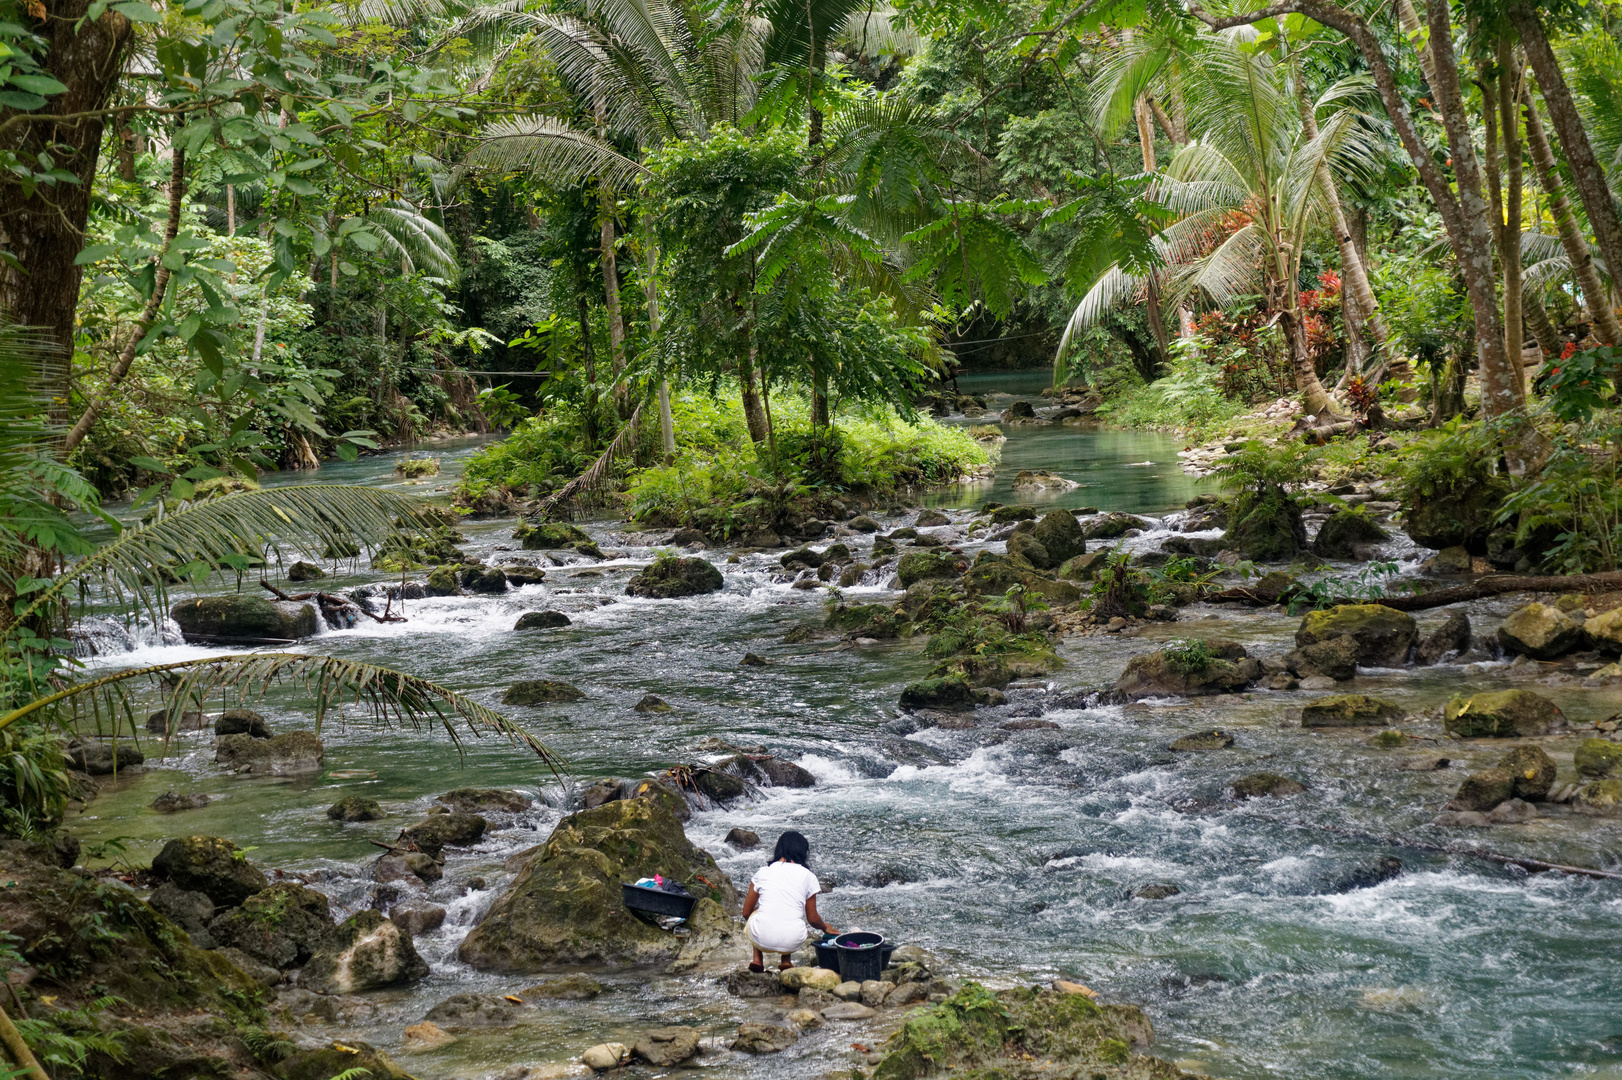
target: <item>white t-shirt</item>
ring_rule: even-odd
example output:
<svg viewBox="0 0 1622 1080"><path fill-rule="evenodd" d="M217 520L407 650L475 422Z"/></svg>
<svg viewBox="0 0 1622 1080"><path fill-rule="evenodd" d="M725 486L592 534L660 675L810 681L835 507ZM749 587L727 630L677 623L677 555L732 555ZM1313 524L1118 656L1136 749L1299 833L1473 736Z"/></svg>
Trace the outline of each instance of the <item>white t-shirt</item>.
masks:
<svg viewBox="0 0 1622 1080"><path fill-rule="evenodd" d="M758 870L751 880L759 898L756 911L750 920L757 933L756 944L765 944L759 939L768 938L791 949L799 947L809 930L805 919L805 902L820 892L820 882L810 870L797 863L778 861Z"/></svg>

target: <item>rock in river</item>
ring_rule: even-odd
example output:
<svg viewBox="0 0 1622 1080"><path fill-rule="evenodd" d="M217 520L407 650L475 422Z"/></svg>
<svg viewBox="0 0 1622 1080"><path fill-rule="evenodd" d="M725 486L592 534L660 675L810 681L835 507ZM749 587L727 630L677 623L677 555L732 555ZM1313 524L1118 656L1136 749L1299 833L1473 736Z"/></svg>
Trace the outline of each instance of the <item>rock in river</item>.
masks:
<svg viewBox="0 0 1622 1080"><path fill-rule="evenodd" d="M68 767L93 775L107 775L142 764L145 759L140 749L131 741L124 739L116 741L95 739L70 742L64 754Z"/></svg>
<svg viewBox="0 0 1622 1080"><path fill-rule="evenodd" d="M525 1009L521 1002L509 1000L501 995L477 993L457 993L439 1002L426 1013L424 1018L450 1031L510 1026Z"/></svg>
<svg viewBox="0 0 1622 1080"><path fill-rule="evenodd" d="M356 993L415 981L429 974L429 966L416 952L410 934L376 910L365 909L348 918L331 933L300 975L300 986L317 993L336 994Z"/></svg>
<svg viewBox="0 0 1622 1080"><path fill-rule="evenodd" d="M1602 738L1591 738L1583 741L1576 750L1573 758L1578 774L1585 779L1599 779L1622 774L1622 745Z"/></svg>
<svg viewBox="0 0 1622 1080"><path fill-rule="evenodd" d="M403 830L403 835L418 847L421 852L437 860L445 846L468 847L478 843L489 823L483 817L461 812L429 814L425 819Z"/></svg>
<svg viewBox="0 0 1622 1080"><path fill-rule="evenodd" d="M671 960L678 953L680 941L629 914L622 901L620 884L658 873L701 890L698 874L717 887L721 904L728 911L737 910L738 894L713 859L688 841L675 814L659 802L634 797L614 801L564 817L547 840L524 864L515 881L460 946L459 959L477 969L518 972L575 964L632 964Z"/></svg>
<svg viewBox="0 0 1622 1080"><path fill-rule="evenodd" d="M1577 647L1583 639L1583 624L1556 607L1539 603L1530 603L1514 611L1498 629L1497 636L1506 653L1524 655L1536 660L1552 660Z"/></svg>
<svg viewBox="0 0 1622 1080"><path fill-rule="evenodd" d="M318 632L320 621L314 605L272 601L256 594L231 594L220 596L200 597L178 603L171 608L170 615L179 625L187 640L293 640L311 636Z"/></svg>
<svg viewBox="0 0 1622 1080"><path fill-rule="evenodd" d="M335 930L326 896L300 885L289 882L278 882L246 899L241 905L215 917L208 928L217 945L236 948L260 963L282 970L304 966Z"/></svg>
<svg viewBox="0 0 1622 1080"><path fill-rule="evenodd" d="M1361 727L1383 725L1404 715L1401 708L1389 702L1361 694L1340 694L1317 699L1304 706L1302 712L1302 726L1309 728L1340 727Z"/></svg>
<svg viewBox="0 0 1622 1080"><path fill-rule="evenodd" d="M705 559L694 557L657 559L629 580L625 590L627 595L657 599L671 599L717 592L725 586L721 571Z"/></svg>
<svg viewBox="0 0 1622 1080"><path fill-rule="evenodd" d="M530 808L534 802L527 796L509 789L487 788L458 788L436 797L435 802L465 814L488 812L519 813Z"/></svg>
<svg viewBox="0 0 1622 1080"><path fill-rule="evenodd" d="M514 630L519 631L538 629L560 628L571 625L571 620L564 614L558 611L546 610L548 611L527 612L520 616L514 626Z"/></svg>
<svg viewBox="0 0 1622 1080"><path fill-rule="evenodd" d="M1557 728L1565 726L1565 716L1553 702L1529 691L1519 689L1477 694L1470 697L1458 695L1448 702L1444 711L1444 730L1465 738L1498 737L1532 737L1545 735Z"/></svg>
<svg viewBox="0 0 1622 1080"><path fill-rule="evenodd" d="M231 709L223 712L215 721L214 732L217 736L244 734L261 739L268 739L272 737L272 732L262 714L248 709Z"/></svg>
<svg viewBox="0 0 1622 1080"><path fill-rule="evenodd" d="M320 739L311 732L297 731L266 739L259 739L247 734L227 735L216 740L216 762L231 771L244 774L285 776L319 772L324 761L324 748Z"/></svg>
<svg viewBox="0 0 1622 1080"><path fill-rule="evenodd" d="M1232 787L1236 798L1245 799L1264 797L1284 797L1304 793L1307 789L1302 783L1275 773L1267 772L1258 772L1241 778L1233 782Z"/></svg>
<svg viewBox="0 0 1622 1080"><path fill-rule="evenodd" d="M1364 666L1397 667L1404 665L1417 634L1415 620L1407 614L1379 604L1350 604L1307 613L1294 638L1299 649L1343 635L1351 636L1357 644L1357 663Z"/></svg>
<svg viewBox="0 0 1622 1080"><path fill-rule="evenodd" d="M1419 643L1416 652L1416 662L1422 665L1434 665L1451 656L1461 655L1470 645L1472 638L1472 628L1468 617L1463 611L1455 611L1448 614L1445 620Z"/></svg>
<svg viewBox="0 0 1622 1080"><path fill-rule="evenodd" d="M1207 642L1204 650L1193 652L1185 649L1169 648L1133 657L1113 688L1131 698L1171 696L1200 696L1227 693L1242 689L1260 677L1262 670L1259 661L1246 655L1244 648L1232 642Z"/></svg>
<svg viewBox="0 0 1622 1080"><path fill-rule="evenodd" d="M1072 513L1066 510L1055 510L1044 516L1036 525L1032 536L1043 546L1050 558L1052 566L1057 566L1086 552L1086 537Z"/></svg>
<svg viewBox="0 0 1622 1080"><path fill-rule="evenodd" d="M326 816L331 820L343 822L366 822L381 819L384 815L381 805L374 799L358 796L346 796L327 809Z"/></svg>
<svg viewBox="0 0 1622 1080"><path fill-rule="evenodd" d="M1356 640L1348 634L1300 647L1286 655L1285 660L1288 670L1302 678L1324 677L1333 681L1345 681L1354 677L1357 669L1358 646Z"/></svg>
<svg viewBox="0 0 1622 1080"><path fill-rule="evenodd" d="M1451 810L1468 811L1489 811L1512 797L1515 777L1508 769L1493 768L1472 773L1465 778L1447 808Z"/></svg>
<svg viewBox="0 0 1622 1080"><path fill-rule="evenodd" d="M1323 523L1311 546L1313 553L1325 559L1357 559L1367 546L1384 542L1391 536L1365 513L1357 510L1338 510Z"/></svg>
<svg viewBox="0 0 1622 1080"><path fill-rule="evenodd" d="M1497 766L1510 772L1514 777L1513 796L1531 802L1541 801L1546 798L1553 785L1556 775L1556 764L1542 748L1534 746L1520 746L1509 751L1498 761Z"/></svg>
<svg viewBox="0 0 1622 1080"><path fill-rule="evenodd" d="M513 683L503 695L502 703L510 705L531 705L574 701L584 699L586 695L576 687L561 681L540 679L536 680L521 680Z"/></svg>
<svg viewBox="0 0 1622 1080"><path fill-rule="evenodd" d="M219 837L194 836L170 840L152 861L151 875L154 880L170 882L180 889L206 894L218 907L238 906L250 896L267 888L269 881L263 873L246 861L245 853L229 841Z"/></svg>
<svg viewBox="0 0 1622 1080"><path fill-rule="evenodd" d="M524 550L555 550L571 548L580 543L592 543L588 534L576 527L565 523L543 523L536 525L521 524L513 534L513 538L520 540Z"/></svg>
<svg viewBox="0 0 1622 1080"><path fill-rule="evenodd" d="M670 1026L649 1031L636 1041L632 1049L632 1054L635 1059L657 1067L668 1067L677 1065L695 1056L699 1051L700 1031L696 1028L680 1026Z"/></svg>
<svg viewBox="0 0 1622 1080"><path fill-rule="evenodd" d="M1234 736L1222 730L1215 729L1182 736L1170 743L1168 749L1177 752L1209 751L1223 749L1233 746L1235 741Z"/></svg>

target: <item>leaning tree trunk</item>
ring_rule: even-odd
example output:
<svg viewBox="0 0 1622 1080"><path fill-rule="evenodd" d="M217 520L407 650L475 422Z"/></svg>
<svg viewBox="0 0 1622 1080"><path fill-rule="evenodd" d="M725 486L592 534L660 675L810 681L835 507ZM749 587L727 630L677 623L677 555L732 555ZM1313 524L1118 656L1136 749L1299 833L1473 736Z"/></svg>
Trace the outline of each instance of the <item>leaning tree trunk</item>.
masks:
<svg viewBox="0 0 1622 1080"><path fill-rule="evenodd" d="M1506 354L1512 366L1520 365L1524 338L1522 293L1523 289L1521 229L1523 193L1523 164L1518 111L1515 107L1520 73L1515 61L1514 51L1507 39L1501 37L1498 46L1498 101L1504 185L1504 221L1500 247L1503 281L1503 312ZM1521 405L1525 404L1524 369L1515 384ZM1490 112L1491 103L1483 103Z"/></svg>
<svg viewBox="0 0 1622 1080"><path fill-rule="evenodd" d="M657 280L658 251L655 245L650 242L647 246L647 265L644 285L650 342L657 343L662 323ZM663 452L666 465L672 464L676 450L669 384L668 378L661 377L658 389L658 398Z"/></svg>
<svg viewBox="0 0 1622 1080"><path fill-rule="evenodd" d="M1301 397L1305 412L1321 419L1334 416L1333 403L1318 377L1307 346L1305 327L1297 309L1290 308L1281 311L1279 321L1286 340L1297 390Z"/></svg>
<svg viewBox="0 0 1622 1080"><path fill-rule="evenodd" d="M90 0L44 0L20 8L46 16L37 20L20 13L18 19L46 42L40 58L44 73L65 85L68 91L51 97L44 109L24 115L0 106L0 146L29 162L43 155L75 177L78 182L42 185L26 197L20 188L0 180L0 249L10 256L0 263L0 313L22 325L39 327L59 352L65 372L73 350L75 313L84 269L74 262L84 245L86 222L105 125L102 116L78 116L107 107L122 68L122 54L131 32L130 20L109 9L92 22L86 18ZM68 398L65 385L55 392L60 420ZM71 120L45 119L78 115Z"/></svg>
<svg viewBox="0 0 1622 1080"><path fill-rule="evenodd" d="M613 394L617 410L622 420L628 415L630 410L628 390L624 383L625 353L624 347L625 331L621 310L615 249L616 231L612 217L605 209L600 233L601 265L605 286L605 303L608 325L611 363L614 381Z"/></svg>
<svg viewBox="0 0 1622 1080"><path fill-rule="evenodd" d="M758 446L766 442L769 436L769 429L759 390L759 384L756 366L756 348L751 336L747 352L738 365L743 409L747 428L752 442Z"/></svg>

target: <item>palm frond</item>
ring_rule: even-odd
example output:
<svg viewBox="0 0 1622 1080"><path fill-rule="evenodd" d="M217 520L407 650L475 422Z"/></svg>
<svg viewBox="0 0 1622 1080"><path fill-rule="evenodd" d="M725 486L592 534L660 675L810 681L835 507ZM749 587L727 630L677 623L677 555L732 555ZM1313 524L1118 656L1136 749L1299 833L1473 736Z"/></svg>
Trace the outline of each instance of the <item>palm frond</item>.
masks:
<svg viewBox="0 0 1622 1080"><path fill-rule="evenodd" d="M0 731L25 717L45 721L62 731L84 736L138 737L134 703L128 683L143 681L163 688L167 700L187 705L228 695L243 703L261 699L273 686L295 683L314 701L316 734L331 715L346 724L349 709L382 726L441 727L461 752L464 729L478 739L493 734L530 749L556 773L561 761L539 740L506 717L454 691L418 677L368 663L319 655L287 653L256 653L201 658L121 671L79 683L38 698L0 717Z"/></svg>
<svg viewBox="0 0 1622 1080"><path fill-rule="evenodd" d="M557 506L581 492L591 490L600 485L612 463L630 449L636 441L641 411L645 402L639 402L620 431L594 463L583 473L560 488L540 504L538 512L543 520Z"/></svg>
<svg viewBox="0 0 1622 1080"><path fill-rule="evenodd" d="M919 54L925 46L925 39L906 19L888 5L878 5L848 14L833 32L830 41L842 50L856 56L894 55L909 56Z"/></svg>
<svg viewBox="0 0 1622 1080"><path fill-rule="evenodd" d="M1112 266L1092 286L1077 305L1066 325L1056 352L1056 358L1061 361L1067 356L1082 331L1100 322L1108 311L1135 293L1147 279L1128 274L1116 266Z"/></svg>
<svg viewBox="0 0 1622 1080"><path fill-rule="evenodd" d="M371 211L367 219L376 226L385 247L408 263L410 267L453 282L460 276L460 267L456 257L454 243L439 225L421 213L419 209L404 199L396 199Z"/></svg>
<svg viewBox="0 0 1622 1080"><path fill-rule="evenodd" d="M499 120L484 127L479 142L469 154L466 164L499 172L528 172L547 182L561 186L573 186L595 181L624 192L651 175L646 168L590 133L555 117L540 116Z"/></svg>

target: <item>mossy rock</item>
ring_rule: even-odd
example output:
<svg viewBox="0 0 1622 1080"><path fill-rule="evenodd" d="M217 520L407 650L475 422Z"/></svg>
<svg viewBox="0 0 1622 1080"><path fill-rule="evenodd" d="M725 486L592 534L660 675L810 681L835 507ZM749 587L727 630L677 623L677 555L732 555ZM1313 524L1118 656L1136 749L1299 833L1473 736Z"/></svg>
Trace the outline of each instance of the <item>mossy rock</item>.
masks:
<svg viewBox="0 0 1622 1080"><path fill-rule="evenodd" d="M1512 749L1500 758L1496 766L1508 770L1514 777L1513 796L1529 802L1541 801L1548 795L1556 778L1556 767L1554 761L1542 748L1534 746L1521 746Z"/></svg>
<svg viewBox="0 0 1622 1080"><path fill-rule="evenodd" d="M397 1066L388 1056L365 1043L349 1041L321 1049L297 1051L274 1066L271 1073L278 1080L326 1080L357 1069L365 1069L364 1080L415 1080L411 1075Z"/></svg>
<svg viewBox="0 0 1622 1080"><path fill-rule="evenodd" d="M949 551L917 551L901 556L897 565L899 583L905 589L923 580L957 578L968 568L968 562L962 555Z"/></svg>
<svg viewBox="0 0 1622 1080"><path fill-rule="evenodd" d="M567 615L557 611L527 612L520 616L514 626L514 631L561 628L571 625L571 621Z"/></svg>
<svg viewBox="0 0 1622 1080"><path fill-rule="evenodd" d="M437 459L427 458L420 459L406 459L397 463L394 470L395 474L408 479L424 478L440 475L440 463Z"/></svg>
<svg viewBox="0 0 1622 1080"><path fill-rule="evenodd" d="M508 579L504 571L498 568L478 565L460 568L459 582L466 591L476 594L500 594L506 592L508 585Z"/></svg>
<svg viewBox="0 0 1622 1080"><path fill-rule="evenodd" d="M509 585L516 588L532 584L540 584L546 580L546 572L540 568L515 564L505 564L502 568L506 575Z"/></svg>
<svg viewBox="0 0 1622 1080"><path fill-rule="evenodd" d="M1360 510L1341 509L1335 512L1324 522L1311 544L1312 552L1322 558L1348 560L1358 558L1360 548L1388 541L1391 535L1376 523L1367 513Z"/></svg>
<svg viewBox="0 0 1622 1080"><path fill-rule="evenodd" d="M930 678L916 681L907 685L902 692L899 705L906 710L929 709L948 712L972 710L978 700L967 678L960 676Z"/></svg>
<svg viewBox="0 0 1622 1080"><path fill-rule="evenodd" d="M1028 592L1042 597L1047 601L1055 603L1073 603L1081 598L1081 589L1071 581L1055 579L1039 573L1031 566L1011 557L983 551L976 555L975 560L963 577L964 588L970 596L1004 596L1013 585L1020 585Z"/></svg>
<svg viewBox="0 0 1622 1080"><path fill-rule="evenodd" d="M784 569L807 568L814 569L821 566L825 560L825 556L806 546L802 546L781 556L779 562Z"/></svg>
<svg viewBox="0 0 1622 1080"><path fill-rule="evenodd" d="M1589 816L1622 817L1622 779L1608 778L1589 783L1580 788L1573 800L1572 805L1578 812Z"/></svg>
<svg viewBox="0 0 1622 1080"><path fill-rule="evenodd" d="M1233 782L1231 786L1236 798L1243 800L1264 797L1286 797L1303 793L1308 789L1300 782L1276 773L1264 771L1248 775Z"/></svg>
<svg viewBox="0 0 1622 1080"><path fill-rule="evenodd" d="M1404 711L1395 704L1363 694L1340 694L1317 699L1302 708L1302 727L1312 728L1380 726L1404 716Z"/></svg>
<svg viewBox="0 0 1622 1080"><path fill-rule="evenodd" d="M539 679L535 680L523 680L513 683L503 695L502 703L508 705L531 705L578 701L587 696L576 687L561 681Z"/></svg>
<svg viewBox="0 0 1622 1080"><path fill-rule="evenodd" d="M1067 560L1058 568L1057 576L1060 580L1075 582L1091 581L1107 563L1109 552L1102 550L1079 555Z"/></svg>
<svg viewBox="0 0 1622 1080"><path fill-rule="evenodd" d="M1058 560L1055 560L1046 547L1029 532L1021 533L1017 532L1007 539L1006 550L1009 557L1023 560L1036 569L1052 569L1058 565Z"/></svg>
<svg viewBox="0 0 1622 1080"><path fill-rule="evenodd" d="M847 632L857 636L880 638L892 638L898 636L898 624L906 621L904 616L899 616L884 604L849 605L839 604L829 609L823 625L825 629Z"/></svg>
<svg viewBox="0 0 1622 1080"><path fill-rule="evenodd" d="M1191 667L1182 661L1179 650L1163 649L1133 657L1113 688L1125 696L1136 699L1151 697L1192 697L1236 692L1256 681L1262 672L1259 662L1245 655L1242 648L1229 658L1215 653L1201 666Z"/></svg>
<svg viewBox="0 0 1622 1080"><path fill-rule="evenodd" d="M377 910L363 909L333 929L300 975L299 986L316 993L331 994L351 994L419 981L430 973L429 965L416 952L411 935Z"/></svg>
<svg viewBox="0 0 1622 1080"><path fill-rule="evenodd" d="M580 529L567 523L542 523L533 525L521 524L513 534L513 539L519 540L524 550L555 550L572 548L575 544L592 542L590 536Z"/></svg>
<svg viewBox="0 0 1622 1080"><path fill-rule="evenodd" d="M1607 654L1614 656L1622 652L1622 606L1609 611L1603 612L1584 622L1583 629L1588 639L1594 647Z"/></svg>
<svg viewBox="0 0 1622 1080"><path fill-rule="evenodd" d="M287 577L289 581L298 583L323 579L327 576L327 572L321 567L306 561L297 561L288 568Z"/></svg>
<svg viewBox="0 0 1622 1080"><path fill-rule="evenodd" d="M462 563L466 558L456 545L466 543L466 538L449 525L438 525L426 532L398 532L386 538L372 558L372 568L392 572L419 569L429 566Z"/></svg>
<svg viewBox="0 0 1622 1080"><path fill-rule="evenodd" d="M1181 736L1168 745L1168 749L1175 752L1201 752L1225 749L1234 745L1235 737L1229 733L1216 728L1212 730Z"/></svg>
<svg viewBox="0 0 1622 1080"><path fill-rule="evenodd" d="M1487 555L1487 541L1508 488L1500 482L1473 483L1456 492L1449 488L1419 499L1405 513L1404 529L1418 545L1436 550L1462 545L1473 555Z"/></svg>
<svg viewBox="0 0 1622 1080"><path fill-rule="evenodd" d="M1035 507L1020 505L999 505L989 509L989 513L992 523L1000 525L1029 520L1035 520L1039 514Z"/></svg>
<svg viewBox="0 0 1622 1080"><path fill-rule="evenodd" d="M628 580L626 595L656 599L671 599L713 593L723 589L725 583L722 573L707 560L695 557L658 559Z"/></svg>
<svg viewBox="0 0 1622 1080"><path fill-rule="evenodd" d="M1452 809L1483 812L1491 810L1512 797L1515 785L1515 775L1505 768L1492 768L1471 773L1463 780L1450 805Z"/></svg>
<svg viewBox="0 0 1622 1080"><path fill-rule="evenodd" d="M709 855L688 842L678 817L659 802L640 797L613 801L564 817L544 844L527 860L514 882L460 945L459 958L478 970L516 972L538 971L557 966L643 964L674 959L682 941L635 917L623 904L620 885L658 874L685 884L697 894L705 892L700 876L714 886L714 898L729 912L737 912L739 897L731 882Z"/></svg>
<svg viewBox="0 0 1622 1080"><path fill-rule="evenodd" d="M426 582L426 590L429 596L457 596L462 595L460 576L456 567L450 566L438 566L431 571Z"/></svg>
<svg viewBox="0 0 1622 1080"><path fill-rule="evenodd" d="M1314 643L1286 654L1285 661L1290 671L1303 678L1318 675L1341 681L1349 680L1355 676L1357 669L1358 644L1349 634Z"/></svg>
<svg viewBox="0 0 1622 1080"><path fill-rule="evenodd" d="M1079 526L1084 537L1089 540L1098 539L1118 539L1133 530L1144 530L1150 527L1149 522L1135 515L1123 512L1109 512L1100 515L1088 522Z"/></svg>
<svg viewBox="0 0 1622 1080"><path fill-rule="evenodd" d="M1524 605L1507 617L1496 633L1505 653L1524 655L1536 660L1553 660L1579 646L1584 638L1584 623L1556 607L1535 602Z"/></svg>
<svg viewBox="0 0 1622 1080"><path fill-rule="evenodd" d="M1039 520L1033 533L1034 538L1045 548L1052 561L1052 565L1057 566L1086 552L1086 538L1074 515L1069 510L1054 510Z"/></svg>
<svg viewBox="0 0 1622 1080"><path fill-rule="evenodd" d="M210 836L193 836L170 840L153 859L150 875L154 880L170 882L181 890L206 894L219 908L240 905L250 896L268 887L269 881L263 873L247 861L245 853L229 840Z"/></svg>
<svg viewBox="0 0 1622 1080"><path fill-rule="evenodd" d="M1417 625L1410 615L1382 605L1373 603L1340 605L1325 610L1308 612L1294 636L1298 648L1349 635L1357 644L1357 663L1364 666L1400 667L1405 664L1409 651L1417 636Z"/></svg>
<svg viewBox="0 0 1622 1080"><path fill-rule="evenodd" d="M403 836L424 853L437 860L446 846L464 848L477 844L488 826L486 819L479 815L457 811L429 814L425 819L403 830Z"/></svg>
<svg viewBox="0 0 1622 1080"><path fill-rule="evenodd" d="M1602 738L1591 738L1583 741L1574 752L1574 763L1579 775L1588 779L1601 779L1622 773L1622 745Z"/></svg>
<svg viewBox="0 0 1622 1080"><path fill-rule="evenodd" d="M383 809L377 800L360 796L346 796L328 808L325 815L330 819L341 822L367 822L382 819L385 815Z"/></svg>
<svg viewBox="0 0 1622 1080"><path fill-rule="evenodd" d="M533 799L519 792L504 788L457 788L439 795L434 801L462 813L471 814L488 812L509 813L520 813L533 806Z"/></svg>
<svg viewBox="0 0 1622 1080"><path fill-rule="evenodd" d="M173 605L169 613L188 640L258 641L263 640L297 640L317 634L321 621L313 604L273 601L258 595L245 593L193 598Z"/></svg>
<svg viewBox="0 0 1622 1080"><path fill-rule="evenodd" d="M1243 558L1259 562L1278 562L1290 560L1308 547L1300 507L1283 492L1271 492L1232 518L1223 539L1225 546L1237 552Z"/></svg>
<svg viewBox="0 0 1622 1080"><path fill-rule="evenodd" d="M241 905L215 917L209 926L210 935L218 946L235 948L266 966L282 970L303 966L327 940L333 930L333 920L327 899L324 895L293 882L278 882L246 899Z"/></svg>
<svg viewBox="0 0 1622 1080"><path fill-rule="evenodd" d="M1458 694L1444 708L1444 729L1448 732L1466 738L1501 737L1535 737L1548 734L1557 728L1565 726L1565 717L1555 702L1529 691L1516 689L1478 694L1470 697Z"/></svg>
<svg viewBox="0 0 1622 1080"><path fill-rule="evenodd" d="M324 744L312 731L294 731L263 740L243 733L218 737L215 744L216 762L226 769L242 774L281 776L301 775L320 771L324 761Z"/></svg>

